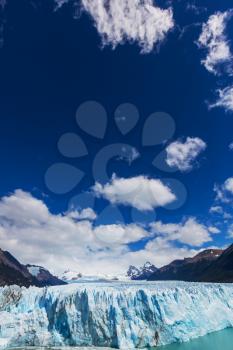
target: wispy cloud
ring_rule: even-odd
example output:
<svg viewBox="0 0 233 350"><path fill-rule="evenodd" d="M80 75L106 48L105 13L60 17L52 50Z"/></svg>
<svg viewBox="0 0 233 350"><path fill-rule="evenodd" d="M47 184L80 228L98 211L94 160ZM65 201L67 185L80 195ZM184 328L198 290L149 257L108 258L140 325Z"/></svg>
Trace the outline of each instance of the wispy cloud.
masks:
<svg viewBox="0 0 233 350"><path fill-rule="evenodd" d="M218 214L222 215L224 212L222 207L220 206L211 206L209 210L210 213L213 214Z"/></svg>
<svg viewBox="0 0 233 350"><path fill-rule="evenodd" d="M213 205L209 210L210 213L214 215L217 215L215 214L222 216L225 221L230 220L228 219L232 219L232 215L221 207L222 206L217 206Z"/></svg>
<svg viewBox="0 0 233 350"><path fill-rule="evenodd" d="M167 34L174 26L173 17L171 8L167 9L162 9L154 5L153 0L112 0L107 2L104 0L92 1L94 0L82 0L81 2L84 9L93 19L98 32L101 37L103 45L110 45L114 48L118 45L127 41L137 43L141 48L142 52L146 53L151 51L157 45L165 39Z"/></svg>
<svg viewBox="0 0 233 350"><path fill-rule="evenodd" d="M216 193L216 201L219 201L223 203L228 203L232 201L233 199L233 177L229 177L231 178L226 179L224 183L220 185L216 184L215 183L214 190Z"/></svg>
<svg viewBox="0 0 233 350"><path fill-rule="evenodd" d="M228 86L230 87L225 87L227 88L217 90L218 96L218 98L216 102L212 104L209 105L209 108L221 107L225 109L226 111L231 112L233 111L233 86Z"/></svg>
<svg viewBox="0 0 233 350"><path fill-rule="evenodd" d="M209 72L216 74L218 73L219 66L224 63L227 63L227 70L231 70L232 56L230 48L229 42L225 33L227 23L232 16L232 10L224 12L217 12L213 15L210 16L207 22L203 24L202 28L202 32L197 42L199 47L204 49L208 52L206 58L202 60L202 63Z"/></svg>
<svg viewBox="0 0 233 350"><path fill-rule="evenodd" d="M187 2L186 6L186 10L191 11L198 15L202 13L207 11L207 8L203 6L197 6L196 4L189 2Z"/></svg>

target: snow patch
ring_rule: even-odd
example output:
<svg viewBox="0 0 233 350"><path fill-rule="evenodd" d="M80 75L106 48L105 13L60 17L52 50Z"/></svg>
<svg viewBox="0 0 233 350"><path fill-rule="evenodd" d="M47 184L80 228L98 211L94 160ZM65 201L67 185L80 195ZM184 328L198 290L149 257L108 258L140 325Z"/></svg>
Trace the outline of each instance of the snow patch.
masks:
<svg viewBox="0 0 233 350"><path fill-rule="evenodd" d="M41 267L37 266L27 266L27 268L30 274L34 276L35 277L37 277L39 275Z"/></svg>

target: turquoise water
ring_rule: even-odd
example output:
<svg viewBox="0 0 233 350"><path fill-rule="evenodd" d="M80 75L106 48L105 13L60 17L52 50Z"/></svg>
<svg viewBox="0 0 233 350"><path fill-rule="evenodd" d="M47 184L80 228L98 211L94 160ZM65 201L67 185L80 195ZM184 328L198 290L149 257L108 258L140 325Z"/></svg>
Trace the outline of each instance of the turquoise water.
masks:
<svg viewBox="0 0 233 350"><path fill-rule="evenodd" d="M212 333L206 336L198 338L187 343L173 344L167 346L157 347L150 350L233 350L233 328L229 328L222 331ZM73 347L75 348L67 347L47 348L31 347L24 347L26 348L10 349L7 350L75 350L114 350L109 348L91 347Z"/></svg>
<svg viewBox="0 0 233 350"><path fill-rule="evenodd" d="M231 328L221 331L212 333L206 336L202 337L199 338L189 342L180 344L173 344L166 346L159 347L159 350L233 350L233 329Z"/></svg>

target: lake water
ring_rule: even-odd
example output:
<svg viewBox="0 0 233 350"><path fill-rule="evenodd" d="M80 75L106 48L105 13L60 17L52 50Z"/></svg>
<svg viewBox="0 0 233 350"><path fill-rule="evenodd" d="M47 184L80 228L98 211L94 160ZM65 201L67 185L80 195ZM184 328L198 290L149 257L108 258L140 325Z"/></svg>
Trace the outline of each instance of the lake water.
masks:
<svg viewBox="0 0 233 350"><path fill-rule="evenodd" d="M221 331L212 333L206 336L198 338L192 341L186 343L178 344L172 344L170 345L157 348L157 349L162 350L232 350L233 348L233 329L231 328Z"/></svg>
<svg viewBox="0 0 233 350"><path fill-rule="evenodd" d="M166 346L159 347L149 350L233 350L233 328L229 328L222 331L212 333L206 336L198 338L187 343L173 344ZM100 350L114 350L109 348L91 347L79 347L72 348L68 347L64 348L60 347L54 348L46 348L29 347L25 348L13 349L16 350L49 350L53 349L60 350Z"/></svg>

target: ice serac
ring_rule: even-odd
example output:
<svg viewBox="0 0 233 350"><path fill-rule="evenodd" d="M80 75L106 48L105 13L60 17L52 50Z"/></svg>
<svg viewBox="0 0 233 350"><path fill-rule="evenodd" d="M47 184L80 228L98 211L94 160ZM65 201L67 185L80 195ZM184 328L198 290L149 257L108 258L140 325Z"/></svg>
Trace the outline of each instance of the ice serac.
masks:
<svg viewBox="0 0 233 350"><path fill-rule="evenodd" d="M188 340L218 330L233 326L233 285L187 283L181 282L154 282L148 283L134 282L122 283L116 282L96 284L90 283L51 287L40 289L36 287L22 288L14 286L0 288L0 346L4 347L37 346L61 346L65 345L114 347L123 349L127 349L151 347L169 343Z"/></svg>

